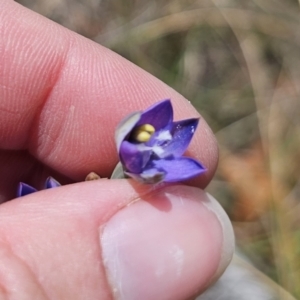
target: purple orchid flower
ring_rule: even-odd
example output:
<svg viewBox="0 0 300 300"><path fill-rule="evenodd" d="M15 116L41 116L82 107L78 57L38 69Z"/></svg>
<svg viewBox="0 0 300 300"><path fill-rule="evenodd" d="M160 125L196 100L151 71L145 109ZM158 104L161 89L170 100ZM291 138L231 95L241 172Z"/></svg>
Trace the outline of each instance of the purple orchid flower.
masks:
<svg viewBox="0 0 300 300"><path fill-rule="evenodd" d="M143 112L137 112L130 115L126 118L118 125L115 136L117 149L124 172L124 174L144 183L175 182L186 180L204 173L206 169L201 163L191 158L182 156L188 147L199 122L196 118L173 122L173 109L170 99L159 102Z"/></svg>
<svg viewBox="0 0 300 300"><path fill-rule="evenodd" d="M39 191L26 183L20 182L18 186L17 193L17 197L20 197ZM59 182L58 182L53 178L52 177L48 177L45 182L45 189L48 189L61 186Z"/></svg>

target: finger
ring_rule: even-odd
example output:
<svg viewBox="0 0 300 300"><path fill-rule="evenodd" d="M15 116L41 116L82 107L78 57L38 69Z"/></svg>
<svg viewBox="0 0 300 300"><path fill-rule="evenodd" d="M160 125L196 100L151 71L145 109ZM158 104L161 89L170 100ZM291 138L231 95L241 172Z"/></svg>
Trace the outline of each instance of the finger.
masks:
<svg viewBox="0 0 300 300"><path fill-rule="evenodd" d="M13 299L28 299L20 296L27 295L30 300L33 292L42 294L49 299L111 299L112 294L118 299L185 299L204 289L211 282L222 273L231 258L233 249L233 239L232 230L228 219L215 200L196 188L184 186L170 186L155 190L147 186L137 185L133 186L126 180L101 180L70 185L33 194L15 201L7 202L0 207L0 239L2 243L1 249L7 250L0 252L0 294L9 293Z"/></svg>
<svg viewBox="0 0 300 300"><path fill-rule="evenodd" d="M171 97L175 112L175 120L199 116L191 104L175 91L157 79L111 51L61 27L14 2L1 0L0 21L0 145L6 149L26 149L43 163L67 176L80 181L92 170L103 176L109 176L118 159L114 143L114 130L119 121L130 112L144 109L155 102ZM202 118L200 125L189 148L189 154L203 163L208 169L207 173L196 183L205 186L211 178L215 170L217 162L217 147L212 132Z"/></svg>

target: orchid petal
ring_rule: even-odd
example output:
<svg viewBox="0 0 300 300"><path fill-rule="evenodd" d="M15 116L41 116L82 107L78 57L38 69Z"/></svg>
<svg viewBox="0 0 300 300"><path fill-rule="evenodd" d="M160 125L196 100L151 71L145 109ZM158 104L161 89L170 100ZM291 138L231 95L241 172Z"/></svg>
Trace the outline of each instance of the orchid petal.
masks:
<svg viewBox="0 0 300 300"><path fill-rule="evenodd" d="M165 127L173 121L173 110L171 102L168 98L167 100L162 101L152 106L148 109L142 113L140 120L137 122L137 126L145 124L151 124L156 130L156 131L161 129Z"/></svg>
<svg viewBox="0 0 300 300"><path fill-rule="evenodd" d="M52 177L48 177L46 180L45 185L45 189L53 188L61 186L60 183L53 178Z"/></svg>
<svg viewBox="0 0 300 300"><path fill-rule="evenodd" d="M134 112L121 121L120 123L117 127L115 134L115 138L117 149L117 151L119 151L121 144L124 140L126 137L136 125L139 120L140 120L142 113L140 112Z"/></svg>
<svg viewBox="0 0 300 300"><path fill-rule="evenodd" d="M167 173L164 179L165 182L174 182L186 180L199 175L205 172L206 168L201 164L197 161L193 159L185 157L181 157L179 158L161 159L152 161L155 168L159 171Z"/></svg>
<svg viewBox="0 0 300 300"><path fill-rule="evenodd" d="M27 184L20 182L18 186L17 193L17 197L21 197L32 193L37 192L37 190L31 186Z"/></svg>
<svg viewBox="0 0 300 300"><path fill-rule="evenodd" d="M188 119L173 123L172 134L172 141L168 143L163 147L164 151L163 151L162 155L159 155L161 158L170 156L171 155L175 157L179 157L183 155L189 145L192 138L199 122L199 119Z"/></svg>
<svg viewBox="0 0 300 300"><path fill-rule="evenodd" d="M165 172L158 171L157 169L149 169L140 174L134 174L129 172L125 172L126 175L140 182L148 184L153 184L158 183L164 181L165 173Z"/></svg>
<svg viewBox="0 0 300 300"><path fill-rule="evenodd" d="M151 154L151 150L147 150L141 151L138 146L127 141L123 141L120 147L120 152L119 152L121 160L125 166L126 170L132 173L141 173L143 168L147 163L149 159Z"/></svg>

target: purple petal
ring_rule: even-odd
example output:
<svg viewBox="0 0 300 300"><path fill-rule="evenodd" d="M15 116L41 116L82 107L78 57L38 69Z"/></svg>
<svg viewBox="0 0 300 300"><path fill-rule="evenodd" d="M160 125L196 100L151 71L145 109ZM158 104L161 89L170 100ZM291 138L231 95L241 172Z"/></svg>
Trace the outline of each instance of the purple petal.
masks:
<svg viewBox="0 0 300 300"><path fill-rule="evenodd" d="M37 190L29 185L21 182L22 183L19 183L17 191L17 197L21 197L32 193L37 192Z"/></svg>
<svg viewBox="0 0 300 300"><path fill-rule="evenodd" d="M141 117L137 124L137 126L145 124L149 124L153 125L156 130L159 130L165 127L170 123L173 121L173 110L171 102L168 98L167 100L162 101L152 106L142 113Z"/></svg>
<svg viewBox="0 0 300 300"><path fill-rule="evenodd" d="M197 161L191 158L183 157L179 157L181 158L177 158L165 159L155 160L152 162L155 168L159 171L165 172L166 174L164 181L167 182L174 182L186 180L199 175L205 172L206 168Z"/></svg>
<svg viewBox="0 0 300 300"><path fill-rule="evenodd" d="M140 182L147 184L153 184L158 183L164 181L165 173L157 170L158 169L149 169L140 174L134 174L129 172L125 172L126 175Z"/></svg>
<svg viewBox="0 0 300 300"><path fill-rule="evenodd" d="M172 155L176 157L179 157L183 155L183 154L186 150L193 136L199 122L199 119L186 119L188 120L183 120L178 122L174 122L173 125L173 129L172 127L171 133L173 137L171 142L166 144L163 148L164 151L160 157L166 157Z"/></svg>
<svg viewBox="0 0 300 300"><path fill-rule="evenodd" d="M142 113L140 112L134 112L122 120L118 125L115 132L115 138L117 149L118 152L121 144L126 137L135 126L140 119Z"/></svg>
<svg viewBox="0 0 300 300"><path fill-rule="evenodd" d="M143 168L147 163L149 159L151 154L151 150L147 150L141 151L138 146L127 141L123 141L120 147L120 151L119 153L122 164L125 166L126 171L128 171L131 173L141 173Z"/></svg>
<svg viewBox="0 0 300 300"><path fill-rule="evenodd" d="M48 177L46 180L45 185L45 189L53 188L61 186L60 183L53 178L52 177Z"/></svg>

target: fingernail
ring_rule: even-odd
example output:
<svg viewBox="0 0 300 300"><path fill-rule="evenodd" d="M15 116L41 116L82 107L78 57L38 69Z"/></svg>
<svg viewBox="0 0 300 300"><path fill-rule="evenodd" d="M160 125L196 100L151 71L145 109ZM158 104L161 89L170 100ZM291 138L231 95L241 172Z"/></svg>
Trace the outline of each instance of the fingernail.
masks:
<svg viewBox="0 0 300 300"><path fill-rule="evenodd" d="M223 239L221 255L221 259L218 267L214 275L211 280L210 284L214 283L223 273L231 261L234 253L235 247L235 240L233 228L230 220L228 216L218 201L211 195L207 193L207 197L209 201L204 201L203 203L207 208L212 210L216 215L221 225L223 233Z"/></svg>
<svg viewBox="0 0 300 300"><path fill-rule="evenodd" d="M225 246L229 248L223 234L227 231L228 221L224 221L224 215L219 212L219 208L214 199L197 188L182 186L172 186L163 189L145 197L118 211L108 222L100 234L103 259L108 281L115 299L123 300L148 299L185 299L195 294L207 286L216 275L221 272L232 254L229 250L224 254L222 252Z"/></svg>

